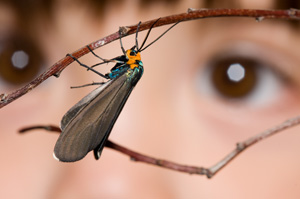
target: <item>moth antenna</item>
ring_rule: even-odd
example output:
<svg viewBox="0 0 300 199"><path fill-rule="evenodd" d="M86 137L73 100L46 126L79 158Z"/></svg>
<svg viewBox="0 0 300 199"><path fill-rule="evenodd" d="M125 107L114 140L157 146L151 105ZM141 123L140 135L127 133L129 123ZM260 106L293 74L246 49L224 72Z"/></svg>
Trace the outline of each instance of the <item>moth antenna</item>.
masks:
<svg viewBox="0 0 300 199"><path fill-rule="evenodd" d="M151 26L148 32L147 33L147 34L140 48L137 49L137 51L141 52L141 50L143 47L151 31L153 27L160 19L159 17Z"/></svg>
<svg viewBox="0 0 300 199"><path fill-rule="evenodd" d="M158 40L170 30L179 23L182 21L179 21L174 24L163 33L157 38L145 47L144 48L139 50L140 52L144 50L150 46Z"/></svg>
<svg viewBox="0 0 300 199"><path fill-rule="evenodd" d="M137 50L139 49L138 44L138 33L140 28L141 20L138 24L136 32L136 36L135 39L136 45L135 46Z"/></svg>

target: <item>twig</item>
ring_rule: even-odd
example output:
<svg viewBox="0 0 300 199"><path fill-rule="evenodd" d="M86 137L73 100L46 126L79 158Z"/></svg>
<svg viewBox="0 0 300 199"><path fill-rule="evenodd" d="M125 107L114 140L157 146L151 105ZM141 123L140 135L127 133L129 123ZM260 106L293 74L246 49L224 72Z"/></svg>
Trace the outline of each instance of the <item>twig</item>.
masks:
<svg viewBox="0 0 300 199"><path fill-rule="evenodd" d="M284 130L300 124L300 116L297 116L288 120L273 128L267 130L261 133L242 142L237 143L236 148L221 160L214 165L209 168L199 167L193 166L183 165L165 160L155 158L135 152L108 140L105 146L112 149L116 150L124 154L129 156L132 160L146 163L177 171L183 172L191 174L205 175L209 178L211 178L218 172L228 164L235 158L243 151L247 148L260 141ZM31 130L38 129L44 129L50 131L61 132L60 128L56 126L50 126L52 125L46 126L40 125L38 126L33 126L21 129L20 132L23 133Z"/></svg>
<svg viewBox="0 0 300 199"><path fill-rule="evenodd" d="M223 159L213 166L209 168L211 175L212 176L216 174L219 171L231 161L239 155L242 151L256 143L257 143L262 140L282 131L286 129L300 124L300 116L296 116L285 121L277 126L274 127L256 135L242 142L237 143L236 148Z"/></svg>
<svg viewBox="0 0 300 199"><path fill-rule="evenodd" d="M187 13L183 13L164 17L161 17L154 27L157 27L178 22L179 21L186 21L204 18L221 17L250 17L254 18L259 21L266 19L286 19L290 20L293 19L300 20L300 11L295 9L283 10L262 10L240 9L199 9L201 10L188 9ZM25 86L9 94L4 93L0 95L0 108L1 108L8 104L17 99L28 92L53 75L57 77L68 65L74 61L71 57L67 56L57 62L45 72L39 76L31 82ZM130 35L136 32L137 25L120 27L122 35L119 36L119 31L112 34L89 44L89 45L83 47L76 51L71 54L73 57L78 58L90 52L88 47L92 50L96 49L105 45L115 40L119 39L120 36L122 37ZM156 19L141 23L139 31L142 31L150 28L151 25Z"/></svg>

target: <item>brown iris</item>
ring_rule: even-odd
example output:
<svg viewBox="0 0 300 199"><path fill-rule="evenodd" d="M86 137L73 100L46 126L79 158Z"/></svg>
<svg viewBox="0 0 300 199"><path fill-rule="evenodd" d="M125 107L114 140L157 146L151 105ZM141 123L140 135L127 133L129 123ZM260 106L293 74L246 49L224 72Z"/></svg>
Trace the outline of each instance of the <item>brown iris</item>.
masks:
<svg viewBox="0 0 300 199"><path fill-rule="evenodd" d="M229 98L241 98L245 97L251 93L255 89L258 79L258 63L252 59L246 58L237 58L231 57L233 58L227 57L229 58L218 59L220 60L215 61L211 64L212 68L211 78L212 84L218 92L223 96Z"/></svg>
<svg viewBox="0 0 300 199"><path fill-rule="evenodd" d="M41 53L38 47L36 46L34 41L27 38L16 36L11 36L10 38L5 40L2 43L0 40L0 78L9 84L15 85L19 85L28 82L34 78L42 67L42 58Z"/></svg>

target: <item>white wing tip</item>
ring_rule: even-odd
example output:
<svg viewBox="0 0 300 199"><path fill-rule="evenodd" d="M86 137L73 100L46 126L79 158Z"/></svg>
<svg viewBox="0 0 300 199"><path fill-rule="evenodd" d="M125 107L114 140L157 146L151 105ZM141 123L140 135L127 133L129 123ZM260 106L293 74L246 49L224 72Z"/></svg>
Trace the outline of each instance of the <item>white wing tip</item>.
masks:
<svg viewBox="0 0 300 199"><path fill-rule="evenodd" d="M54 152L53 153L53 158L56 160L60 162L60 161L56 156Z"/></svg>

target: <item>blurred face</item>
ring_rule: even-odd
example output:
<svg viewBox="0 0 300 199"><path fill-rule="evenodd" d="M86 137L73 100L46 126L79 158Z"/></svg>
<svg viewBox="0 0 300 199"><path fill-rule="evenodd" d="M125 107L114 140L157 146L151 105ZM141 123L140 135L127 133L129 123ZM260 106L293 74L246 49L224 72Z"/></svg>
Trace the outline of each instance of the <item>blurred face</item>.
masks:
<svg viewBox="0 0 300 199"><path fill-rule="evenodd" d="M236 143L274 126L299 113L299 62L299 43L298 24L280 20L265 20L258 22L253 19L237 18L220 18L199 20L181 23L141 54L145 72L131 95L113 129L109 139L119 144L144 154L188 165L209 167L221 159L234 148ZM72 89L69 87L94 82L102 82L101 78L73 62L58 78L52 77L29 93L1 110L0 118L1 134L0 198L188 198L299 198L299 171L300 161L298 157L300 135L297 127L270 138L248 149L211 179L201 176L194 176L130 161L128 157L109 149L105 148L99 161L95 161L91 152L83 160L73 163L59 163L51 157L58 134L39 131L20 136L16 131L22 127L34 124L59 124L64 113L95 87ZM217 1L199 2L176 1L173 5L166 2L139 4L126 1L106 4L97 11L94 4L75 3L71 4L66 1L58 1L51 4L51 9L40 12L21 12L21 6L0 4L0 93L8 93L29 81L61 58L85 45L116 31L119 26L129 25L163 16L185 12L188 7L198 8L200 7L279 8L275 1L255 1L245 0L235 5L230 1L226 4ZM95 51L101 57L112 58L122 54L118 41ZM100 61L90 54L79 59L89 66ZM135 44L134 35L123 39L124 46L127 50ZM164 31L166 27L153 29L148 42L152 41ZM96 68L101 72L107 73L113 64ZM143 41L146 32L140 32L139 42Z"/></svg>

